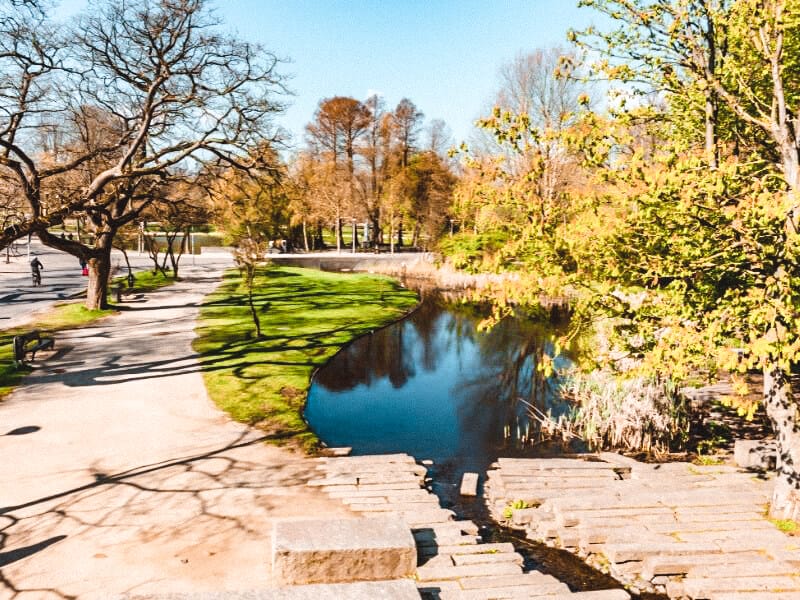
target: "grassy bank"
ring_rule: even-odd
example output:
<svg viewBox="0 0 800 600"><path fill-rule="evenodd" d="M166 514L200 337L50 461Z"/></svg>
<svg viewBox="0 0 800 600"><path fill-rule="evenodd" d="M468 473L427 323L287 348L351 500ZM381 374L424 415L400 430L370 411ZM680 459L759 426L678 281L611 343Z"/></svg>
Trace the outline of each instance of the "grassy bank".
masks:
<svg viewBox="0 0 800 600"><path fill-rule="evenodd" d="M386 277L359 274L345 275L306 269L284 267L261 270L254 284L254 299L262 325L262 338L257 339L246 299L246 289L237 271L230 271L217 291L206 298L201 310L194 347L201 354L206 386L212 399L235 419L252 424L309 448L318 442L301 417L311 373L323 364L343 345L356 337L399 318L417 303L416 295Z"/></svg>
<svg viewBox="0 0 800 600"><path fill-rule="evenodd" d="M33 322L21 327L0 330L0 401L12 391L29 369L24 367L15 368L13 358L13 337L17 335L37 329L50 332L54 332L79 327L113 313L115 310L88 310L80 303L71 303L56 306L50 311L42 315ZM56 346L59 341L56 337Z"/></svg>
<svg viewBox="0 0 800 600"><path fill-rule="evenodd" d="M135 281L133 290L141 292L149 292L168 285L175 283L175 278L171 275L165 275L159 271L154 273L150 270L146 271L138 271L134 272ZM109 286L109 295L111 296L111 290L117 285L122 285L125 290L127 287L127 273L126 275L114 277Z"/></svg>

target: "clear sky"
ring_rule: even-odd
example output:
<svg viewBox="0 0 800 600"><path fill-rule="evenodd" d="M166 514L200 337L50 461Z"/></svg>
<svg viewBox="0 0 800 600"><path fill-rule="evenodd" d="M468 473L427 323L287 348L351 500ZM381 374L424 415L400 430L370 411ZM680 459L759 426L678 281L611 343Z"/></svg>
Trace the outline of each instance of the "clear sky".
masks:
<svg viewBox="0 0 800 600"><path fill-rule="evenodd" d="M590 9L576 9L577 0L214 0L213 5L226 24L248 40L255 41L292 62L282 65L282 72L292 76L289 85L296 95L290 99L292 105L278 121L295 136L295 143L302 143L304 125L310 121L320 99L342 94L363 100L372 92L383 94L388 108L393 108L402 97L409 97L425 114L426 121L436 118L445 120L452 130L456 143L467 138L474 122L495 95L498 68L518 53L558 45L566 46L566 30L585 27L597 18ZM68 15L86 4L86 0L62 0L61 14Z"/></svg>

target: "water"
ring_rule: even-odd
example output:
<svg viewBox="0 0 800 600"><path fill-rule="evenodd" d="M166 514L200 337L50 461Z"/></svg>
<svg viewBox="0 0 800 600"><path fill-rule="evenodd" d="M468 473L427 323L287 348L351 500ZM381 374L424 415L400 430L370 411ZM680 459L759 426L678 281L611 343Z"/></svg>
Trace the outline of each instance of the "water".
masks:
<svg viewBox="0 0 800 600"><path fill-rule="evenodd" d="M536 366L547 354L559 369L569 365L569 357L563 354L555 355L553 340L560 325L554 317L544 323L522 318L508 318L487 332L477 331L482 315L466 305L446 302L436 295L428 297L409 318L360 339L344 349L316 374L309 392L305 416L314 431L327 446L352 446L354 454L406 452L418 459L433 459L437 465L451 465L460 471L471 469L483 471L497 456L536 455L540 449L530 444L538 424L528 416L530 405L556 416L569 409L558 393L559 377L543 377Z"/></svg>

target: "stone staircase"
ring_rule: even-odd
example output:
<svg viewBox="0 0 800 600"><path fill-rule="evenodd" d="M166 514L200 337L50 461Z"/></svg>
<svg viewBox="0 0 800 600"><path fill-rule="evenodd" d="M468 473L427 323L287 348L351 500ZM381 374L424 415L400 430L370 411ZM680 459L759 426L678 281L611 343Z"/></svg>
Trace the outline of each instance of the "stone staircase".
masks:
<svg viewBox="0 0 800 600"><path fill-rule="evenodd" d="M669 597L717 600L769 600L800 599L800 538L786 536L764 517L772 483L752 473L732 466L698 466L685 463L643 464L612 453L574 458L534 459L500 459L487 475L486 494L494 518L502 522L510 509L513 526L524 528L528 538L571 551L628 586L633 591L665 592Z"/></svg>
<svg viewBox="0 0 800 600"><path fill-rule="evenodd" d="M353 512L363 516L376 515L392 516L409 524L416 543L418 560L416 579L419 595L424 599L459 600L524 599L625 600L630 596L622 589L588 592L571 592L567 586L553 577L537 571L523 572L523 560L510 543L483 544L477 527L472 521L456 520L454 512L440 507L438 497L425 488L427 469L405 454L348 457L336 456L316 459L319 476L309 481L308 485L320 487L326 494L348 505Z"/></svg>

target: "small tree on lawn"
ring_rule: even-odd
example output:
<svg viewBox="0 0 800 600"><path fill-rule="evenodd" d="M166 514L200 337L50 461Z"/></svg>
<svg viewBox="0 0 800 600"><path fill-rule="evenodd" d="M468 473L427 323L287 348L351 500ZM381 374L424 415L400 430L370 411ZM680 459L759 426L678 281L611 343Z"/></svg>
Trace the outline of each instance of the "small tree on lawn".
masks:
<svg viewBox="0 0 800 600"><path fill-rule="evenodd" d="M253 298L253 294L254 284L258 266L265 264L266 244L249 237L240 240L234 252L234 258L240 269L244 283L246 287L248 304L256 331L256 338L262 337L260 322Z"/></svg>

